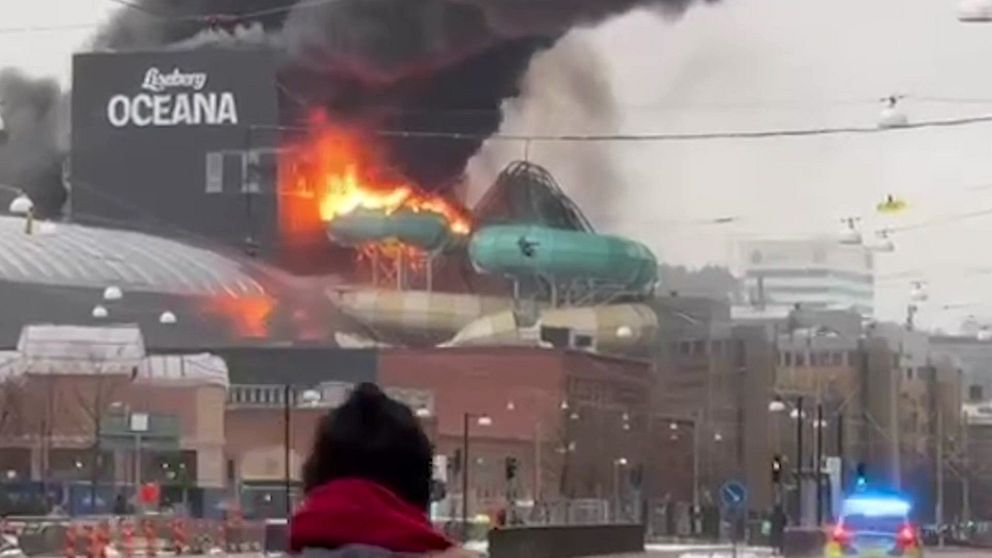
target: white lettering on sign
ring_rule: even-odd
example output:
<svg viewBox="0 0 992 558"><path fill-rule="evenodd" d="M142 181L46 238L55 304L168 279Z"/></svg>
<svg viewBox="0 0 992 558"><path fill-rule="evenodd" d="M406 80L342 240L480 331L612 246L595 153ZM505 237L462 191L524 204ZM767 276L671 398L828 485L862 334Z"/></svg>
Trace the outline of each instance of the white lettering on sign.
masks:
<svg viewBox="0 0 992 558"><path fill-rule="evenodd" d="M151 68L146 72L141 88L148 92L130 96L121 94L112 96L107 105L107 117L111 125L118 128L131 126L140 127L153 127L238 125L239 120L236 98L232 92L204 92L208 79L206 73L182 73L178 68L169 73L163 73L156 68Z"/></svg>
<svg viewBox="0 0 992 558"><path fill-rule="evenodd" d="M158 68L152 67L146 72L144 80L141 87L149 92L160 93L172 88L185 88L199 91L203 90L207 82L207 74L202 72L198 73L182 73L178 68L174 68L172 72L164 75Z"/></svg>

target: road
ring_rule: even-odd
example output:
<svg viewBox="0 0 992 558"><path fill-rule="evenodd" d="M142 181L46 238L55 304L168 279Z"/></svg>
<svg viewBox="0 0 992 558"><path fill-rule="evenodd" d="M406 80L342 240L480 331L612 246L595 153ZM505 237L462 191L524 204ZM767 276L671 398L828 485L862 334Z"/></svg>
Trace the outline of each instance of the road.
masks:
<svg viewBox="0 0 992 558"><path fill-rule="evenodd" d="M600 558L732 558L731 548L724 546L711 547L697 546L659 545L649 545L645 553L638 554L616 555ZM985 549L970 549L948 548L943 549L929 548L925 551L924 558L988 558L992 555L992 551ZM737 553L738 558L770 558L773 554L767 549L756 549L740 548Z"/></svg>

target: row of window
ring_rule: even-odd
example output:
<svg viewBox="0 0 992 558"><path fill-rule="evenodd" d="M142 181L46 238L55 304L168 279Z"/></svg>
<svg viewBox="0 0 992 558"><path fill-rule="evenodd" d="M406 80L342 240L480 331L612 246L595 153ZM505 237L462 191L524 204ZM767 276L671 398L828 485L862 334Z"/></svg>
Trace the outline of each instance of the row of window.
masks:
<svg viewBox="0 0 992 558"><path fill-rule="evenodd" d="M745 348L743 340L737 339L718 339L709 341L705 340L691 340L675 342L671 344L670 349L672 354L682 357L704 357L708 356L713 357L721 356L733 358L738 365L743 365L745 352Z"/></svg>
<svg viewBox="0 0 992 558"><path fill-rule="evenodd" d="M227 404L243 405L278 406L285 405L285 397L286 391L283 386L231 386L228 391ZM298 400L298 396L295 392L291 391L291 399Z"/></svg>
<svg viewBox="0 0 992 558"><path fill-rule="evenodd" d="M783 367L822 367L831 366L835 367L856 365L858 361L858 353L854 351L816 351L812 352L804 351L779 351L779 365Z"/></svg>

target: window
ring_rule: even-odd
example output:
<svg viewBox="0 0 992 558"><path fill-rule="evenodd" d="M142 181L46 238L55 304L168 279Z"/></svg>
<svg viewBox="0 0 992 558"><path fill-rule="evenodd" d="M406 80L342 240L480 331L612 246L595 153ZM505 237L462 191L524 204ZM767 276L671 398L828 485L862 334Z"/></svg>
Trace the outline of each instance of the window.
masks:
<svg viewBox="0 0 992 558"><path fill-rule="evenodd" d="M910 368L906 368L906 379L909 380L913 380L914 376L913 368L909 367Z"/></svg>
<svg viewBox="0 0 992 558"><path fill-rule="evenodd" d="M223 154L218 152L211 152L206 154L206 180L205 191L209 194L223 193Z"/></svg>
<svg viewBox="0 0 992 558"><path fill-rule="evenodd" d="M693 342L692 352L694 356L701 356L705 355L706 349L706 345L705 341L700 340Z"/></svg>
<svg viewBox="0 0 992 558"><path fill-rule="evenodd" d="M970 401L974 402L978 402L984 400L983 386L979 385L970 385L968 389L968 396Z"/></svg>
<svg viewBox="0 0 992 558"><path fill-rule="evenodd" d="M795 354L795 365L798 367L803 367L806 365L805 360L805 354L801 352L799 352Z"/></svg>
<svg viewBox="0 0 992 558"><path fill-rule="evenodd" d="M784 359L784 365L787 367L791 367L793 364L793 353L787 351L783 353Z"/></svg>
<svg viewBox="0 0 992 558"><path fill-rule="evenodd" d="M831 355L831 364L838 367L843 366L844 352L832 352Z"/></svg>

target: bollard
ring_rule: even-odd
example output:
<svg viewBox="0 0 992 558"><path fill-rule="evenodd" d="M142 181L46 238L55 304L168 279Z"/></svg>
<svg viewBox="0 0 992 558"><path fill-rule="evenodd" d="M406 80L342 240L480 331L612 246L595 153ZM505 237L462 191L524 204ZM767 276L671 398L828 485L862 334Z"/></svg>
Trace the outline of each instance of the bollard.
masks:
<svg viewBox="0 0 992 558"><path fill-rule="evenodd" d="M157 555L157 533L151 520L145 520L143 527L144 534L146 539L146 557L153 558Z"/></svg>
<svg viewBox="0 0 992 558"><path fill-rule="evenodd" d="M185 526L183 520L177 518L172 521L172 535L174 544L175 552L177 556L182 554L187 546L187 540L185 530Z"/></svg>
<svg viewBox="0 0 992 558"><path fill-rule="evenodd" d="M227 550L226 535L226 522L222 520L217 522L216 529L214 547L223 551Z"/></svg>
<svg viewBox="0 0 992 558"><path fill-rule="evenodd" d="M102 520L98 526L98 554L99 558L106 558L107 554L107 549L111 542L111 532L109 522L106 520Z"/></svg>
<svg viewBox="0 0 992 558"><path fill-rule="evenodd" d="M121 525L121 545L122 553L125 558L133 558L134 554L134 526L130 520L124 520Z"/></svg>
<svg viewBox="0 0 992 558"><path fill-rule="evenodd" d="M94 525L88 524L84 526L85 539L87 547L86 554L87 558L99 558L98 545L99 547L99 537L98 532Z"/></svg>
<svg viewBox="0 0 992 558"><path fill-rule="evenodd" d="M65 558L75 558L76 548L76 526L70 522L66 528L64 540L64 554Z"/></svg>

